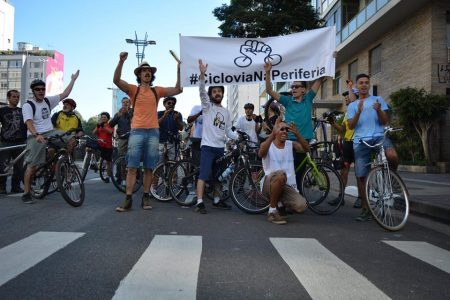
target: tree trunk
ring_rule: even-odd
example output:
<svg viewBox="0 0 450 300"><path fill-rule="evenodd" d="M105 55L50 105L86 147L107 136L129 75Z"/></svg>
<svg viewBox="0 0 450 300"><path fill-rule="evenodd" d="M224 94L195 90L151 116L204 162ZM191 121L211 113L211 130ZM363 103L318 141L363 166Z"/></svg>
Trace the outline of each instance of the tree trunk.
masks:
<svg viewBox="0 0 450 300"><path fill-rule="evenodd" d="M433 124L428 122L424 123L421 122L418 124L413 123L416 130L420 136L424 153L425 159L428 163L432 162L430 160L429 141L429 133L431 128Z"/></svg>

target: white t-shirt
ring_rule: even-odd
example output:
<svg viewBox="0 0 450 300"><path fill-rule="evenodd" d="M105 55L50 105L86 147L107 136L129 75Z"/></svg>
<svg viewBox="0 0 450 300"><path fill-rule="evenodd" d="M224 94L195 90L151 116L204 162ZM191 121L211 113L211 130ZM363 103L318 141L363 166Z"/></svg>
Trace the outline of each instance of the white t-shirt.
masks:
<svg viewBox="0 0 450 300"><path fill-rule="evenodd" d="M194 130L192 136L194 138L202 138L203 119L203 115L200 115L194 122ZM197 114L202 110L202 106L200 105L195 105L192 109L189 115L190 116L196 115Z"/></svg>
<svg viewBox="0 0 450 300"><path fill-rule="evenodd" d="M34 99L30 99L35 105L36 110L33 118L33 110L30 104L26 102L22 108L23 119L25 123L28 120L32 120L37 133L42 133L47 132L53 130L53 125L51 121L51 110L58 105L60 99L59 94L55 96L50 96L46 97L50 103L50 109L45 100L38 102ZM28 129L27 135L31 135L31 133Z"/></svg>
<svg viewBox="0 0 450 300"><path fill-rule="evenodd" d="M231 130L232 125L229 111L224 107L217 105L210 101L210 99L205 88L205 80L201 80L199 85L201 102L202 102L203 120L202 140L201 145L219 148L224 148L227 137L237 140L239 135Z"/></svg>
<svg viewBox="0 0 450 300"><path fill-rule="evenodd" d="M246 117L247 116L242 116L237 119L236 124L236 128L241 131L245 132L250 137L250 141L257 143L259 141L258 140L255 128L256 127L256 123L252 118L249 122Z"/></svg>
<svg viewBox="0 0 450 300"><path fill-rule="evenodd" d="M268 175L276 171L282 170L286 172L287 178L287 184L291 186L296 187L296 182L294 162L293 153L293 142L289 140L286 140L285 146L282 150L276 147L272 141L268 152L266 156L262 160L263 169L265 174Z"/></svg>

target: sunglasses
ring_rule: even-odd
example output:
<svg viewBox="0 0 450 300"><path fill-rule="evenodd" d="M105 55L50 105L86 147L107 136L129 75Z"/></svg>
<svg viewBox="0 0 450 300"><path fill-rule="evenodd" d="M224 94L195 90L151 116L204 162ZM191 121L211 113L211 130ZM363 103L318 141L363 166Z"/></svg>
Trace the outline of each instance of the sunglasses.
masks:
<svg viewBox="0 0 450 300"><path fill-rule="evenodd" d="M281 126L280 131L284 131L289 132L290 130L290 128L288 127L282 127Z"/></svg>
<svg viewBox="0 0 450 300"><path fill-rule="evenodd" d="M175 105L175 102L169 101L165 103L168 105Z"/></svg>
<svg viewBox="0 0 450 300"><path fill-rule="evenodd" d="M47 89L45 88L35 88L32 90L37 91L44 91Z"/></svg>
<svg viewBox="0 0 450 300"><path fill-rule="evenodd" d="M306 87L302 85L291 85L291 89L304 88Z"/></svg>

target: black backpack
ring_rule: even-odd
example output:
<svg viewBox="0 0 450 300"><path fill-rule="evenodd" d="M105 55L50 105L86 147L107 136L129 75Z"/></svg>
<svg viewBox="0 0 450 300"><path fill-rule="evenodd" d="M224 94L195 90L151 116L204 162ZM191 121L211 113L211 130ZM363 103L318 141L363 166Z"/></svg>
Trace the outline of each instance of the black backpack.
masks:
<svg viewBox="0 0 450 300"><path fill-rule="evenodd" d="M35 104L31 101L29 100L25 103L27 103L31 106L33 113L33 117L35 116L36 108ZM49 99L45 97L44 100L48 106L49 110L49 112L51 112L51 108Z"/></svg>

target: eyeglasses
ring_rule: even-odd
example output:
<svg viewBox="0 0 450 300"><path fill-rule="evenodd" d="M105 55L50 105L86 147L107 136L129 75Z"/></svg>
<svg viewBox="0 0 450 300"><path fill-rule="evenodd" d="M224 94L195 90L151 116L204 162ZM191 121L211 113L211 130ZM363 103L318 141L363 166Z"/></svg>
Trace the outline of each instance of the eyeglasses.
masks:
<svg viewBox="0 0 450 300"><path fill-rule="evenodd" d="M165 103L168 105L175 105L175 102L169 101Z"/></svg>
<svg viewBox="0 0 450 300"><path fill-rule="evenodd" d="M304 88L306 87L302 85L291 85L291 89Z"/></svg>
<svg viewBox="0 0 450 300"><path fill-rule="evenodd" d="M290 128L288 127L282 127L281 126L280 131L284 131L289 132L290 130Z"/></svg>
<svg viewBox="0 0 450 300"><path fill-rule="evenodd" d="M45 86L44 88L35 88L32 90L37 91L45 91L46 90Z"/></svg>

